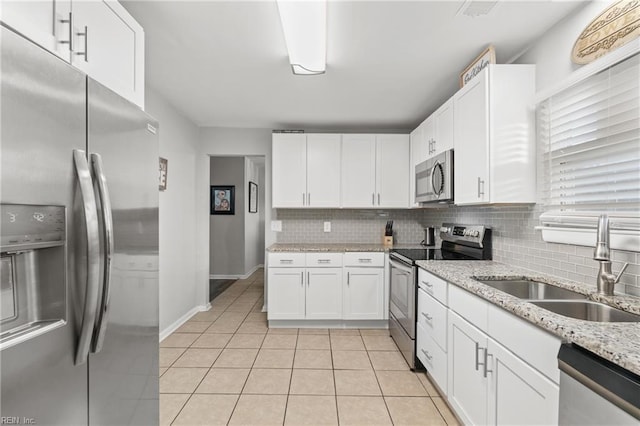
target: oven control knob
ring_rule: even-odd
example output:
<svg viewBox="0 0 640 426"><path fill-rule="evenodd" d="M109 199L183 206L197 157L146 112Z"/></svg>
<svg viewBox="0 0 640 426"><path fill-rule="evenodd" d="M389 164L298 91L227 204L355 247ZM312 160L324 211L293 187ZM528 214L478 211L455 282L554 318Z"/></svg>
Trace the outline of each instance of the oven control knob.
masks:
<svg viewBox="0 0 640 426"><path fill-rule="evenodd" d="M479 231L477 230L473 230L472 232L472 236L474 237L478 237L479 235Z"/></svg>
<svg viewBox="0 0 640 426"><path fill-rule="evenodd" d="M441 227L440 230L441 233L449 233L450 229L447 227Z"/></svg>

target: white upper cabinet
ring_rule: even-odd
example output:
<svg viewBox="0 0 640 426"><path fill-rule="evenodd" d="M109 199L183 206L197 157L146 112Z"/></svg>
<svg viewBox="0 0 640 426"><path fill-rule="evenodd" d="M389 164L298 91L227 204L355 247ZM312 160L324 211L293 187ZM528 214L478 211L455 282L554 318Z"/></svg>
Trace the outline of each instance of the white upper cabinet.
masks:
<svg viewBox="0 0 640 426"><path fill-rule="evenodd" d="M436 155L447 150L454 148L454 121L453 98L451 98L433 113L433 131L434 135L431 149L430 156Z"/></svg>
<svg viewBox="0 0 640 426"><path fill-rule="evenodd" d="M293 133L283 134L275 133L273 137L272 155L273 181L273 208L339 207L340 199L340 168L341 134L299 134Z"/></svg>
<svg viewBox="0 0 640 426"><path fill-rule="evenodd" d="M337 134L309 134L307 137L307 207L339 207L340 203L341 165L340 159L341 153L341 135Z"/></svg>
<svg viewBox="0 0 640 426"><path fill-rule="evenodd" d="M144 30L116 0L58 0L22 1L2 1L1 20L26 37L70 63L87 74L92 78L144 109Z"/></svg>
<svg viewBox="0 0 640 426"><path fill-rule="evenodd" d="M409 204L409 139L408 135L376 135L376 185L377 189L376 200L376 207L395 208L407 208Z"/></svg>
<svg viewBox="0 0 640 426"><path fill-rule="evenodd" d="M0 8L1 20L15 30L39 45L57 55L66 61L70 62L70 46L69 42L71 33L70 26L71 0L61 0L57 1L51 0L36 1L15 0L11 1L3 1Z"/></svg>
<svg viewBox="0 0 640 426"><path fill-rule="evenodd" d="M375 179L376 169L376 139L375 135L369 134L343 134L342 157L342 196L341 205L345 207L368 208L374 207L375 203L376 183Z"/></svg>
<svg viewBox="0 0 640 426"><path fill-rule="evenodd" d="M379 135L366 134L362 135L343 135L342 177L342 207L381 208L407 208L409 204L409 135Z"/></svg>
<svg viewBox="0 0 640 426"><path fill-rule="evenodd" d="M415 166L427 159L428 155L427 143L423 136L426 125L426 120L422 124L415 129L410 135L410 158L411 158L409 171L410 193L410 207L419 207L419 203L416 203L415 198Z"/></svg>
<svg viewBox="0 0 640 426"><path fill-rule="evenodd" d="M306 206L307 193L306 189L307 155L306 134L273 134L272 155L272 184L273 186L272 197L273 208L286 207L302 207Z"/></svg>
<svg viewBox="0 0 640 426"><path fill-rule="evenodd" d="M144 107L144 33L142 28L117 1L109 0L93 0L91 1L74 1L72 5L74 41L73 45L72 64L85 72L97 81L108 87L139 106Z"/></svg>
<svg viewBox="0 0 640 426"><path fill-rule="evenodd" d="M476 204L535 203L535 154L533 102L535 91L535 65L495 65L491 64L469 83L457 92L454 98L454 135L455 145L454 192L455 204L463 205Z"/></svg>

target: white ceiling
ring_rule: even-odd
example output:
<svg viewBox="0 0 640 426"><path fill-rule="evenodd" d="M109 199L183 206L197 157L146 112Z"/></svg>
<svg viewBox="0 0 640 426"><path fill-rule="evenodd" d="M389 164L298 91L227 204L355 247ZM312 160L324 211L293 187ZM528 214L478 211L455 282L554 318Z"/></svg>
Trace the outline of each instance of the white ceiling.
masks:
<svg viewBox="0 0 640 426"><path fill-rule="evenodd" d="M457 90L459 73L490 43L495 46L498 63L508 63L554 24L584 3L576 1L500 1L488 15L474 18L457 13L464 1L330 1L328 8L327 73L319 76L296 76L291 73L275 1L140 1L122 0L123 5L144 27L146 35L146 78L148 83L197 124L202 126L349 131L411 130Z"/></svg>

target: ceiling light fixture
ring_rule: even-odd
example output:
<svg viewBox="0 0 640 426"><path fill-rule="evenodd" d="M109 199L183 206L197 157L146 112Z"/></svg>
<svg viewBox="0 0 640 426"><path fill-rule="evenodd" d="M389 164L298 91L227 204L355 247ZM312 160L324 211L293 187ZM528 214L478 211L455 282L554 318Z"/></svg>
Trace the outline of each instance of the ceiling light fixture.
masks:
<svg viewBox="0 0 640 426"><path fill-rule="evenodd" d="M289 56L289 60L294 74L303 75L310 75L325 74L326 68L326 0L316 1L276 0Z"/></svg>

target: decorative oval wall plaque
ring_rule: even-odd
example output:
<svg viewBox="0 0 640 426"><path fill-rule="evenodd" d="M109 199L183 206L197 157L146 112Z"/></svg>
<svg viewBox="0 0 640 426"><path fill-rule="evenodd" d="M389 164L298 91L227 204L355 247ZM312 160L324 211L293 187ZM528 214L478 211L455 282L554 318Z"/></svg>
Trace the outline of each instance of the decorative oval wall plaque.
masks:
<svg viewBox="0 0 640 426"><path fill-rule="evenodd" d="M640 36L640 0L621 0L616 2L604 11L589 24L577 39L572 52L572 62L582 65L589 63L598 58Z"/></svg>

